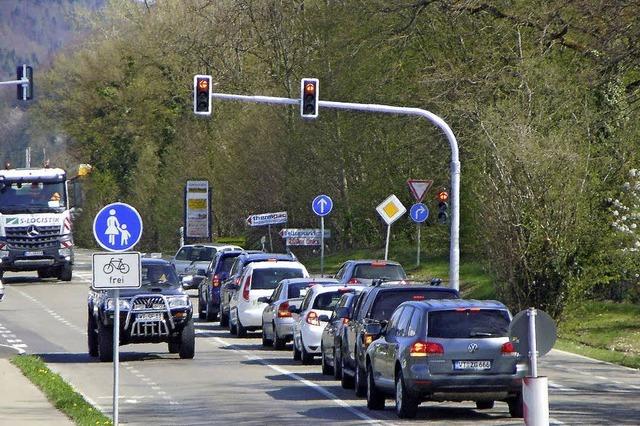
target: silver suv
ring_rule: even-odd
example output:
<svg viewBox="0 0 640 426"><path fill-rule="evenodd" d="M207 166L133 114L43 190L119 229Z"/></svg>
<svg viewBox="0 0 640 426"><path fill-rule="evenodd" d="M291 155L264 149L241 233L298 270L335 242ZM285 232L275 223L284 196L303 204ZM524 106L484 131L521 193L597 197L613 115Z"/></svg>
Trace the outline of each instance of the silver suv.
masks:
<svg viewBox="0 0 640 426"><path fill-rule="evenodd" d="M428 300L404 302L395 310L388 324L380 331L380 325L371 325L367 333L380 333L380 337L369 345L366 354L367 406L373 410L383 410L386 396L394 397L397 416L404 418L415 417L418 405L423 401L475 401L477 409L492 409L496 400L507 402L511 417L523 417L522 393L522 379L527 373L526 358L517 352L508 336L508 330L512 317L509 311L502 303L494 301L460 300Z"/></svg>

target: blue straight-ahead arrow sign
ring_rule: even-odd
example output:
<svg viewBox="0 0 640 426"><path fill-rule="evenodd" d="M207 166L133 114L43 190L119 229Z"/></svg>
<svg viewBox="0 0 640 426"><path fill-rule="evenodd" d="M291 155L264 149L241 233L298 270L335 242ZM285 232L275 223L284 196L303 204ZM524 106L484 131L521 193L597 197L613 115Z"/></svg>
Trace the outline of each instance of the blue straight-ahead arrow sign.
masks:
<svg viewBox="0 0 640 426"><path fill-rule="evenodd" d="M331 198L327 195L321 194L314 198L312 202L312 209L314 213L318 216L322 217L328 215L331 211L333 207L333 203Z"/></svg>

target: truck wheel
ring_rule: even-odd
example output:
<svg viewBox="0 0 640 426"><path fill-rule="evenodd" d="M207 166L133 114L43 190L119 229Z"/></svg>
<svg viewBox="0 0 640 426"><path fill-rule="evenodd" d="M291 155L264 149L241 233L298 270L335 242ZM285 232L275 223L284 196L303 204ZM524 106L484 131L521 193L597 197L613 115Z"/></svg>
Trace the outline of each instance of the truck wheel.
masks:
<svg viewBox="0 0 640 426"><path fill-rule="evenodd" d="M174 340L172 340L168 342L168 352L172 354L179 353L180 349L180 341Z"/></svg>
<svg viewBox="0 0 640 426"><path fill-rule="evenodd" d="M59 273L58 278L63 281L71 281L72 277L72 267L70 263L65 263L60 269Z"/></svg>
<svg viewBox="0 0 640 426"><path fill-rule="evenodd" d="M180 342L179 355L181 359L193 359L195 352L195 334L193 321L190 321L184 328L180 336Z"/></svg>
<svg viewBox="0 0 640 426"><path fill-rule="evenodd" d="M113 350L113 327L104 326L100 321L98 327L98 354L100 362L112 362L114 353Z"/></svg>
<svg viewBox="0 0 640 426"><path fill-rule="evenodd" d="M95 321L92 315L89 315L87 322L87 334L88 352L91 357L97 357L99 353L98 340L99 342L98 334L96 330L96 326Z"/></svg>

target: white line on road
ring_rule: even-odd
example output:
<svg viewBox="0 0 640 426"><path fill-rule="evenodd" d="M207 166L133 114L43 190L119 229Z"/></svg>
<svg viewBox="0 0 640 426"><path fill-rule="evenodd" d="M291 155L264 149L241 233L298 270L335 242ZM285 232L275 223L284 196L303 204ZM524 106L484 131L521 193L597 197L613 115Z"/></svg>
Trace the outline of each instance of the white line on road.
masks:
<svg viewBox="0 0 640 426"><path fill-rule="evenodd" d="M250 360L254 360L265 366L270 368L275 371L285 375L310 387L320 393L334 402L338 405L346 409L351 413L370 424L391 424L388 422L374 419L368 416L359 410L353 407L337 396L323 387L300 376L276 365L269 364L267 361L247 351L240 349L218 337L214 337L216 341L232 350L241 354L246 358Z"/></svg>

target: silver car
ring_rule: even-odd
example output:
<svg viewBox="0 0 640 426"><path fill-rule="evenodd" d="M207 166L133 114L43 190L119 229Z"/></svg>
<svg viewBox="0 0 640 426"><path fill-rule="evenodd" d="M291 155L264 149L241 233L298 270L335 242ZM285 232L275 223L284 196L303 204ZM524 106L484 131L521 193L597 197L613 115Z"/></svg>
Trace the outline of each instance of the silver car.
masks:
<svg viewBox="0 0 640 426"><path fill-rule="evenodd" d="M242 250L241 247L233 245L216 243L208 243L206 244L193 244L183 245L176 253L170 262L175 268L179 278L181 279L186 276L190 275L199 277L188 281L189 285L183 286L186 288L198 288L200 280L204 278L207 268L217 252L227 250Z"/></svg>
<svg viewBox="0 0 640 426"><path fill-rule="evenodd" d="M291 341L293 337L293 327L294 321L292 314L289 310L292 307L299 308L308 288L317 285L334 284L338 282L334 279L316 278L296 278L282 280L275 289L271 296L261 298L261 302L268 303L262 314L262 338L263 346L268 346L272 344L277 349L283 349L287 342Z"/></svg>
<svg viewBox="0 0 640 426"><path fill-rule="evenodd" d="M512 317L507 308L500 301L454 300L430 300L405 302L395 310L388 324L381 330L372 330L381 326L372 324L367 332L382 335L368 346L366 354L367 406L373 410L383 410L387 396L395 398L396 414L402 418L411 418L415 416L419 404L423 401L475 401L477 409L492 409L496 400L507 402L512 417L523 417L522 380L528 372L525 357L517 352L507 333Z"/></svg>

